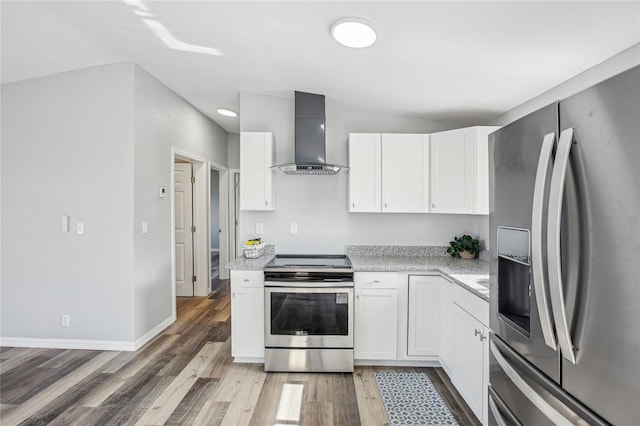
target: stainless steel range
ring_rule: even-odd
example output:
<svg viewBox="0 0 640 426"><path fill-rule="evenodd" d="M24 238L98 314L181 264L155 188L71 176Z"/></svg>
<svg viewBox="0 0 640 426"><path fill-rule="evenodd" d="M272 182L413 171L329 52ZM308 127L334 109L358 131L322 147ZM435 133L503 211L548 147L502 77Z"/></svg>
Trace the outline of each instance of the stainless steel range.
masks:
<svg viewBox="0 0 640 426"><path fill-rule="evenodd" d="M278 255L264 267L265 279L265 371L344 372L353 372L353 327L354 307L353 270L350 260L344 255Z"/></svg>

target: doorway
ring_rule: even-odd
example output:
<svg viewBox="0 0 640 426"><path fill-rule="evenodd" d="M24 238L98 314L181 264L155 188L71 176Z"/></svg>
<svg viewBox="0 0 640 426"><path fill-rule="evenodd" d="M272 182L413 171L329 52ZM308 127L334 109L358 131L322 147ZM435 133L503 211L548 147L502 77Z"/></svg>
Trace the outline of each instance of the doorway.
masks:
<svg viewBox="0 0 640 426"><path fill-rule="evenodd" d="M218 230L219 239L219 279L228 278L229 273L224 267L228 261L229 256L228 233L229 216L228 205L228 171L226 167L212 162L203 157L186 152L176 148L171 148L171 189L169 193L171 197L171 231L172 239L171 243L172 263L172 299L174 319L176 314L176 296L207 296L211 294L211 246L211 215L217 213L219 227L214 229ZM176 174L181 164L191 164L192 186L192 246L193 272L190 276L188 270L189 262L182 262L183 257L182 249L188 250L188 246L178 247L179 239L176 234L176 228L181 220L190 216L179 208L183 195L176 195L176 184L180 179ZM219 183L218 209L211 209L211 173L215 170L218 175ZM186 292L182 292L177 285L181 280ZM188 282L191 277L191 291L183 281ZM189 224L181 224L182 229L189 230Z"/></svg>
<svg viewBox="0 0 640 426"><path fill-rule="evenodd" d="M212 168L210 175L210 256L210 265L211 291L217 291L220 281L220 235L222 231L220 221L220 174L218 170Z"/></svg>
<svg viewBox="0 0 640 426"><path fill-rule="evenodd" d="M193 218L193 190L194 180L192 163L176 158L174 166L174 183L173 187L174 199L174 232L175 272L175 289L177 297L195 296L195 281L196 283L194 256L194 236L195 230Z"/></svg>

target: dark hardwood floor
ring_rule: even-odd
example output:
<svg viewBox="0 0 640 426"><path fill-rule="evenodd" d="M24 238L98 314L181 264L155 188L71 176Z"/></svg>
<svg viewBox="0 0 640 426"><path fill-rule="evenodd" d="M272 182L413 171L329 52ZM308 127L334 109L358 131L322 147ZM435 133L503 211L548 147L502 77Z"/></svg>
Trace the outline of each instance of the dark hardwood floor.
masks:
<svg viewBox="0 0 640 426"><path fill-rule="evenodd" d="M112 425L117 424L164 425L360 425L385 425L388 421L375 381L374 372L391 370L426 372L461 426L479 424L441 368L357 367L353 374L264 373L262 364L233 364L230 347L230 301L228 280L221 280L210 297L178 298L178 320L139 351L128 352L21 348L0 348L0 425Z"/></svg>

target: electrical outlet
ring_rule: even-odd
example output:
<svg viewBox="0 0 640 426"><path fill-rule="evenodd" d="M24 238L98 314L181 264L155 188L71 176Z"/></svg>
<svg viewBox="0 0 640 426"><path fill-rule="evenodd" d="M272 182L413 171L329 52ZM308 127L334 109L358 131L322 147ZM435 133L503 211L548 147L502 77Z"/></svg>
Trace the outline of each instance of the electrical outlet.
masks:
<svg viewBox="0 0 640 426"><path fill-rule="evenodd" d="M81 222L78 222L76 226L76 231L77 235L84 235L85 233L85 224Z"/></svg>
<svg viewBox="0 0 640 426"><path fill-rule="evenodd" d="M295 235L298 234L298 227L297 223L292 223L294 222L290 223L290 233L291 235Z"/></svg>
<svg viewBox="0 0 640 426"><path fill-rule="evenodd" d="M61 326L64 327L70 327L70 315L67 314L63 314L61 317Z"/></svg>
<svg viewBox="0 0 640 426"><path fill-rule="evenodd" d="M256 223L256 228L255 233L258 235L263 235L264 233L264 223Z"/></svg>

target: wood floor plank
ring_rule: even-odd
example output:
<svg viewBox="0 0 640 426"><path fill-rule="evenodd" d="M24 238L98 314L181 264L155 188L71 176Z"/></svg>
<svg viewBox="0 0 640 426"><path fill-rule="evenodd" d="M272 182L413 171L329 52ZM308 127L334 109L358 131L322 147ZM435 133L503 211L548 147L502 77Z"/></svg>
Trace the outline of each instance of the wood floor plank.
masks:
<svg viewBox="0 0 640 426"><path fill-rule="evenodd" d="M236 425L240 424L245 425L249 423L252 416L266 376L262 365L250 364L232 364L222 378L219 385L214 395L214 399L218 401L225 401L230 402L221 425Z"/></svg>
<svg viewBox="0 0 640 426"><path fill-rule="evenodd" d="M209 363L207 367L202 371L201 377L208 378L216 378L220 379L228 368L232 364L233 360L231 356L231 343L229 339L221 345L223 345L216 355L212 359Z"/></svg>
<svg viewBox="0 0 640 426"><path fill-rule="evenodd" d="M137 374L167 347L171 345L174 341L178 340L180 336L176 335L170 335L158 345L152 347L140 353L128 364L114 373L110 380L104 382L82 398L77 405L88 407L98 407L108 398L117 391L129 380Z"/></svg>
<svg viewBox="0 0 640 426"><path fill-rule="evenodd" d="M130 379L116 392L108 398L94 411L92 420L94 425L133 424L147 411L151 404L166 388L171 382L172 378L157 376L158 371L174 356L170 354L162 354L157 357L145 368Z"/></svg>
<svg viewBox="0 0 640 426"><path fill-rule="evenodd" d="M199 414L219 383L219 379L197 378L196 381L164 424L165 426L174 425L186 425L194 424Z"/></svg>
<svg viewBox="0 0 640 426"><path fill-rule="evenodd" d="M13 348L2 353L2 361L0 364L0 378L10 370L18 366L22 366L24 362L36 356L48 351L48 349L36 348Z"/></svg>
<svg viewBox="0 0 640 426"><path fill-rule="evenodd" d="M100 353L84 364L78 367L73 371L62 377L48 387L32 397L13 410L8 411L6 415L2 419L3 424L17 424L25 420L38 411L89 375L93 373L115 356L119 352L105 352Z"/></svg>
<svg viewBox="0 0 640 426"><path fill-rule="evenodd" d="M219 343L210 342L205 344L201 350L171 383L153 403L149 410L140 418L137 424L142 425L162 425L170 416L187 394L209 362L215 355L222 345Z"/></svg>
<svg viewBox="0 0 640 426"><path fill-rule="evenodd" d="M356 395L361 422L365 425L388 425L389 421L376 381L372 367L356 367L353 376Z"/></svg>
<svg viewBox="0 0 640 426"><path fill-rule="evenodd" d="M301 426L334 426L333 418L334 420L333 409L333 403L329 402L315 401L307 401L305 404L300 423ZM363 425L370 426L366 422L361 424Z"/></svg>
<svg viewBox="0 0 640 426"><path fill-rule="evenodd" d="M355 386L352 374L334 374L332 376L333 400L333 423L339 425L361 425L358 407L358 403L356 395Z"/></svg>
<svg viewBox="0 0 640 426"><path fill-rule="evenodd" d="M202 409L194 421L193 426L220 426L225 416L231 402L208 400L204 405Z"/></svg>
<svg viewBox="0 0 640 426"><path fill-rule="evenodd" d="M48 426L60 426L85 425L92 424L86 420L90 417L91 412L96 409L90 407L70 406L57 417L50 422Z"/></svg>
<svg viewBox="0 0 640 426"><path fill-rule="evenodd" d="M267 424L273 424L276 418L276 414L282 390L282 386L287 382L288 377L288 373L269 373L266 377L262 387L261 392L258 398L254 412L250 421L250 425L261 426Z"/></svg>
<svg viewBox="0 0 640 426"><path fill-rule="evenodd" d="M23 422L19 425L29 426L42 425L42 426L49 425L55 419L61 415L69 406L73 406L82 396L105 380L109 378L109 374L94 372L59 396Z"/></svg>

